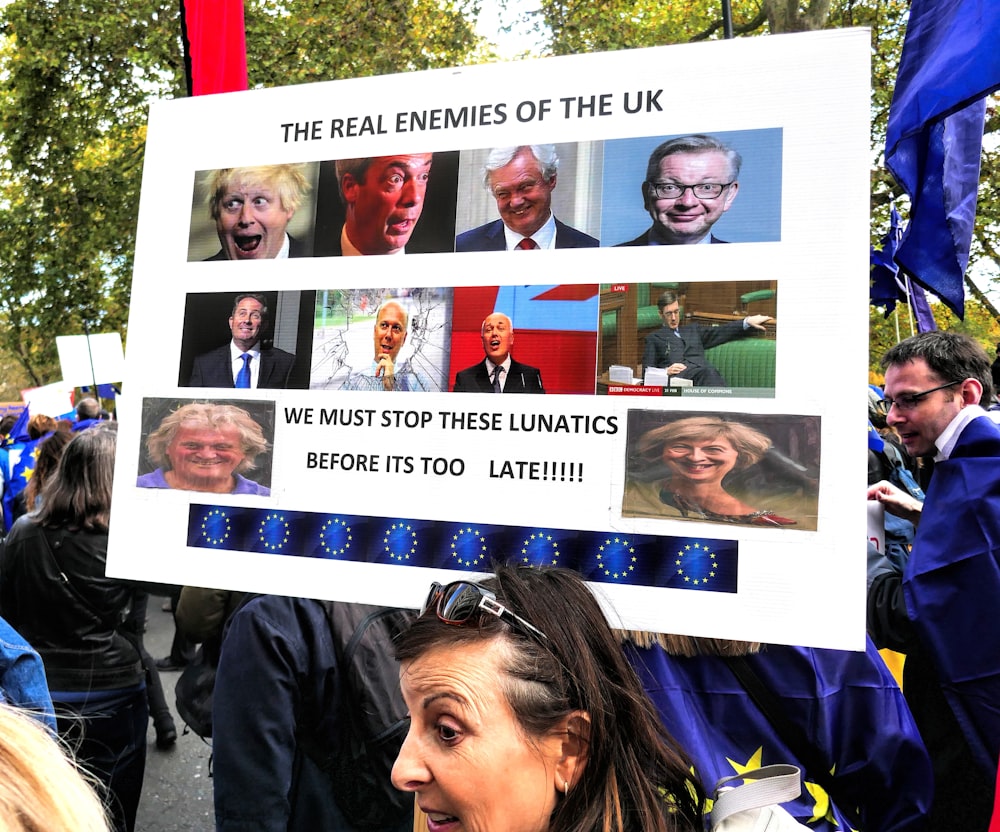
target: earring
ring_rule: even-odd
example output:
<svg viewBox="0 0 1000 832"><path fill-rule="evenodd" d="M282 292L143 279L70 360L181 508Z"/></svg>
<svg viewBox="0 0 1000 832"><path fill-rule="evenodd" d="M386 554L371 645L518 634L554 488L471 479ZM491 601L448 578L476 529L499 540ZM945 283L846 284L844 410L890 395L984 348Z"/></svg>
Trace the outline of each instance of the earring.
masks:
<svg viewBox="0 0 1000 832"><path fill-rule="evenodd" d="M568 796L569 792L570 785L568 781L569 780L564 779L563 789L565 797L566 796Z"/></svg>

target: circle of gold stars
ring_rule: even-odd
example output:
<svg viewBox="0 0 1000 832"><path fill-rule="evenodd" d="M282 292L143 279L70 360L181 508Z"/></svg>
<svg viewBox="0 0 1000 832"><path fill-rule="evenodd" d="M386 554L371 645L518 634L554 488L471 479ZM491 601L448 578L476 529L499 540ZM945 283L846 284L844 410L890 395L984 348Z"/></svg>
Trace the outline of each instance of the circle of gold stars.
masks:
<svg viewBox="0 0 1000 832"><path fill-rule="evenodd" d="M388 556L390 560L401 562L409 561L416 554L417 540L416 533L409 524L398 522L391 525L386 531L383 539L384 551ZM404 539L404 547L397 551L392 544L393 533L398 531L404 531L408 533L410 544L408 549L405 548L405 536Z"/></svg>
<svg viewBox="0 0 1000 832"><path fill-rule="evenodd" d="M604 543L599 547L597 556L598 566L603 572L605 576L616 580L624 578L634 571L637 560L634 548L627 539L616 537L605 539ZM627 567L613 572L604 561L604 554L606 550L610 556L612 549L626 550L631 556Z"/></svg>
<svg viewBox="0 0 1000 832"><path fill-rule="evenodd" d="M683 577L685 583L690 583L694 586L707 584L711 578L716 576L715 570L718 569L718 563L714 554L709 550L708 546L697 543L685 545L682 550L678 550L675 564L677 567L677 574ZM712 561L711 565L712 567L707 576L700 578L693 578L684 572L683 561L685 554L699 549Z"/></svg>
<svg viewBox="0 0 1000 832"><path fill-rule="evenodd" d="M211 545L219 545L225 542L229 538L231 530L231 524L229 518L225 512L218 508L214 508L205 515L201 524L201 534L204 540ZM208 527L209 521L214 517L218 517L224 522L225 528L224 533L220 536L213 536L208 531Z"/></svg>
<svg viewBox="0 0 1000 832"><path fill-rule="evenodd" d="M288 541L289 537L289 525L282 514L274 513L268 513L261 522L258 531L258 540L265 550L276 551L283 548ZM274 523L277 523L279 529L282 529L282 537L280 542L272 543L265 539L265 533L273 530Z"/></svg>
<svg viewBox="0 0 1000 832"><path fill-rule="evenodd" d="M523 541L521 553L522 555L522 563L533 566L529 549L538 541L544 546L545 543L550 543L551 559L547 565L557 566L559 553L558 548L558 542L553 539L552 535L542 531L533 533Z"/></svg>
<svg viewBox="0 0 1000 832"><path fill-rule="evenodd" d="M321 528L319 534L321 547L326 553L334 555L344 555L351 545L352 538L351 529L346 523L339 518L331 518L324 523ZM331 545L330 540L337 536L345 544L338 549L336 545ZM334 533L327 535L331 528L335 529ZM342 527L343 531L339 531Z"/></svg>
<svg viewBox="0 0 1000 832"><path fill-rule="evenodd" d="M477 530L470 528L459 528L458 532L454 534L450 547L452 551L452 556L457 564L465 567L478 566L487 558L486 538ZM467 556L463 558L460 548L473 548L478 542L478 553L472 557ZM472 536L473 540L469 542L463 541L462 537Z"/></svg>

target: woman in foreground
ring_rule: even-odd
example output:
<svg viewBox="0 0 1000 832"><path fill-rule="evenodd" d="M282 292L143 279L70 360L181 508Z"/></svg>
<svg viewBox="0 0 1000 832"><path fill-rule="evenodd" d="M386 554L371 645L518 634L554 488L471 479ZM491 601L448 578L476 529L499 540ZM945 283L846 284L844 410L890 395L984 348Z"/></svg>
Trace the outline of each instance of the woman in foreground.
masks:
<svg viewBox="0 0 1000 832"><path fill-rule="evenodd" d="M654 832L700 830L704 792L690 773L691 762L661 727L656 711L626 660L595 598L578 574L564 569L531 569L500 566L495 576L480 583L433 584L421 615L397 643L402 690L411 717L411 727L392 771L394 786L415 793L430 832Z"/></svg>
<svg viewBox="0 0 1000 832"><path fill-rule="evenodd" d="M113 825L118 832L133 830L144 777L148 712L143 668L137 646L119 630L127 615L133 589L105 575L116 431L100 425L79 432L67 445L54 476L44 486L41 509L17 521L6 539L0 558L0 612L42 656L56 715L59 736L71 747L82 767L92 773L107 788Z"/></svg>
<svg viewBox="0 0 1000 832"><path fill-rule="evenodd" d="M8 832L47 832L51 830L73 830L77 832L108 832L108 825L102 804L87 776L81 773L46 728L27 713L0 703L0 786L0 828Z"/></svg>

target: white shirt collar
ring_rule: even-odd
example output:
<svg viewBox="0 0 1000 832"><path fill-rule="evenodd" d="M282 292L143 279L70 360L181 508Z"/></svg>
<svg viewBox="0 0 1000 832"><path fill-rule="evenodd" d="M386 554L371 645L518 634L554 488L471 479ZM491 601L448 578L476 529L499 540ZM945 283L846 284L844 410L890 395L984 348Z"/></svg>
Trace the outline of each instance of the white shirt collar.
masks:
<svg viewBox="0 0 1000 832"><path fill-rule="evenodd" d="M555 249L556 228L554 216L550 211L548 219L542 227L531 236L540 249ZM514 250L525 236L512 231L505 223L503 226L507 251Z"/></svg>
<svg viewBox="0 0 1000 832"><path fill-rule="evenodd" d="M971 421L980 416L985 415L986 411L978 405L968 405L960 410L953 419L937 438L934 443L938 450L938 454L934 457L935 461L943 461L948 459L959 439L963 430Z"/></svg>
<svg viewBox="0 0 1000 832"><path fill-rule="evenodd" d="M342 228L341 239L341 250L342 256L363 256L363 252L356 248L350 240L346 231L346 222ZM398 249L384 253L390 255L398 255L405 254L405 246Z"/></svg>

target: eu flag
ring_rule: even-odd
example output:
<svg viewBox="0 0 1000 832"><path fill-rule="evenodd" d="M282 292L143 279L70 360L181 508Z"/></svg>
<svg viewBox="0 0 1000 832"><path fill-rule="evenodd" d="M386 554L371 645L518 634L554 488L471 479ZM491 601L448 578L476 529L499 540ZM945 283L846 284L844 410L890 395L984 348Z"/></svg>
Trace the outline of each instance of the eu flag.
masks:
<svg viewBox="0 0 1000 832"><path fill-rule="evenodd" d="M993 0L913 0L887 128L885 164L911 198L911 219L895 258L902 268L918 282L939 296L961 318L964 314L964 273L967 265L974 222L985 111L984 97L1000 86L1000 54L995 37L1000 28L1000 4Z"/></svg>

